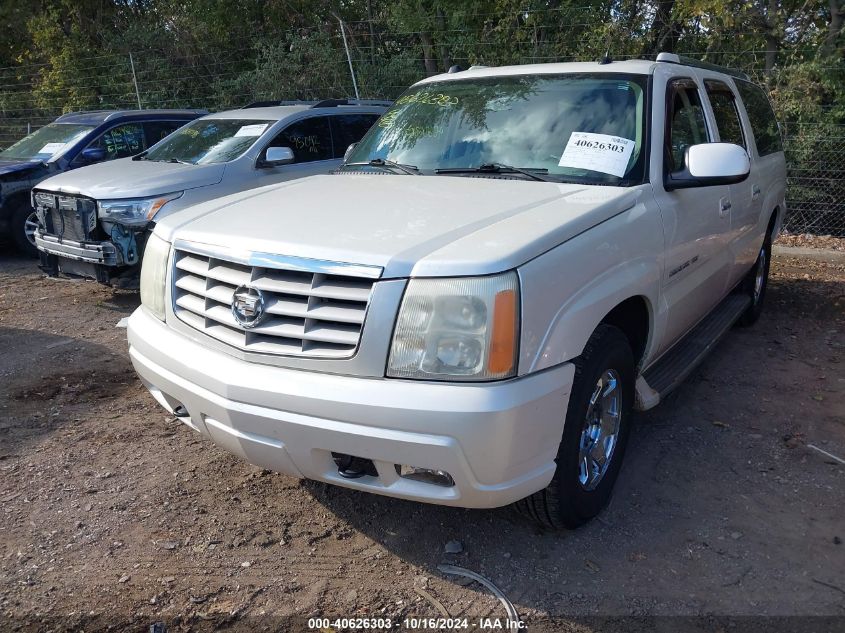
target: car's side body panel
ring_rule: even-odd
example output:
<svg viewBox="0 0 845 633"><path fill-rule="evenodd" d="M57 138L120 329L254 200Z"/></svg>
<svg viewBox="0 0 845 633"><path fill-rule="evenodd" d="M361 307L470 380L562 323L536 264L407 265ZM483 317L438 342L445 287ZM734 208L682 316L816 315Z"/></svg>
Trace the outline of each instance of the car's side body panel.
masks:
<svg viewBox="0 0 845 633"><path fill-rule="evenodd" d="M577 236L519 268L522 291L522 332L519 373L525 374L549 368L578 356L595 328L613 308L631 297L643 297L650 308L652 323L659 326L663 319L659 304L661 275L663 268L663 235L661 217L654 204L649 185L642 185L642 201L628 210Z"/></svg>

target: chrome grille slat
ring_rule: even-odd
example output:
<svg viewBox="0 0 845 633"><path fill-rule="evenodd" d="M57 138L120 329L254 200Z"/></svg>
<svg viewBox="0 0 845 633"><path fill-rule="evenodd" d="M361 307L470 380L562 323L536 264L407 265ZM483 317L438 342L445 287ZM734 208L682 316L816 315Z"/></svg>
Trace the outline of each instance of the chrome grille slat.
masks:
<svg viewBox="0 0 845 633"><path fill-rule="evenodd" d="M321 358L349 358L358 347L374 279L267 267L264 259L261 266L251 266L214 257L183 250L177 246L173 275L174 311L177 317L188 325L230 345L252 352ZM245 330L235 319L231 307L235 291L238 286L248 286L262 291L266 317L254 327Z"/></svg>
<svg viewBox="0 0 845 633"><path fill-rule="evenodd" d="M196 256L184 255L177 259L176 265L178 269L184 270L204 277L208 270L208 259L204 260Z"/></svg>

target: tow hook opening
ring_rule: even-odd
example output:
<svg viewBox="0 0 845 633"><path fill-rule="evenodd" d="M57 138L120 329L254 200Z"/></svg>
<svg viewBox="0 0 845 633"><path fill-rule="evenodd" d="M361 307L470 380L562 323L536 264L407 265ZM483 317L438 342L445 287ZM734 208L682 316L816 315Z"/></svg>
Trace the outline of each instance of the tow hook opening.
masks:
<svg viewBox="0 0 845 633"><path fill-rule="evenodd" d="M332 452L332 456L337 466L339 475L344 478L349 479L357 479L366 476L378 477L378 473L372 460L342 453Z"/></svg>

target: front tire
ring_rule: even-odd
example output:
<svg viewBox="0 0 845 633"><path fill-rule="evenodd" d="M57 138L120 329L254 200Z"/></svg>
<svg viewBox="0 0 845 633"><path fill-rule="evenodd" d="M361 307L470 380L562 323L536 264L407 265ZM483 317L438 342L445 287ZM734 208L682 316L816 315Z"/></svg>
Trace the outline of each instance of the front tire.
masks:
<svg viewBox="0 0 845 633"><path fill-rule="evenodd" d="M38 221L37 214L28 204L24 204L15 211L12 216L11 229L14 241L20 253L29 257L38 257L38 252L34 238L35 230L38 225Z"/></svg>
<svg viewBox="0 0 845 633"><path fill-rule="evenodd" d="M607 504L620 469L629 436L634 397L635 372L633 354L628 340L618 328L601 324L590 338L581 356L575 360L575 375L565 419L563 433L556 460L557 468L551 483L544 489L516 503L518 510L543 526L554 529L575 528L597 515Z"/></svg>

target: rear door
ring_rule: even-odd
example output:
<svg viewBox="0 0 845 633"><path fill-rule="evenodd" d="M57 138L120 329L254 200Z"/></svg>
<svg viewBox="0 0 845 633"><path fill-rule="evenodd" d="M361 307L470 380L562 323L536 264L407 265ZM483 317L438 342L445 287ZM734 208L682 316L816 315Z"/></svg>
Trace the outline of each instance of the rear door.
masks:
<svg viewBox="0 0 845 633"><path fill-rule="evenodd" d="M747 228L737 241L737 263L743 272L749 269L756 260L762 241L762 234L773 211L778 207L783 213L786 184L786 165L781 135L771 103L762 88L748 81L735 78L734 83L742 102L740 109L748 138L752 169L747 185L755 199L754 213L749 215Z"/></svg>
<svg viewBox="0 0 845 633"><path fill-rule="evenodd" d="M143 124L145 140L145 149L151 147L189 121L172 121L156 120L154 121L145 121Z"/></svg>
<svg viewBox="0 0 845 633"><path fill-rule="evenodd" d="M665 254L662 284L662 308L666 314L666 325L659 350L665 351L713 308L725 294L730 258L726 244L730 229L730 194L728 186L712 186L684 189L667 190L663 181L667 174L684 168L685 150L691 145L716 141L714 125L704 104L706 100L702 84L692 68L671 64L658 64L654 72L653 145L650 176L656 200L660 208L664 226Z"/></svg>
<svg viewBox="0 0 845 633"><path fill-rule="evenodd" d="M334 115L330 117L335 158L343 158L344 154L349 146L354 143L358 143L372 126L379 118L379 114L356 113L358 114L346 114Z"/></svg>
<svg viewBox="0 0 845 633"><path fill-rule="evenodd" d="M757 162L752 161L750 174L748 179L730 186L731 212L731 224L728 244L733 260L728 279L728 286L731 287L739 282L751 262L747 262L747 254L743 254L744 247L749 231L753 231L760 215L762 200ZM727 80L719 76L714 75L704 79L704 83L712 112L719 141L738 145L742 147L751 155L749 147L749 136L746 132L740 115L739 100L734 90Z"/></svg>

